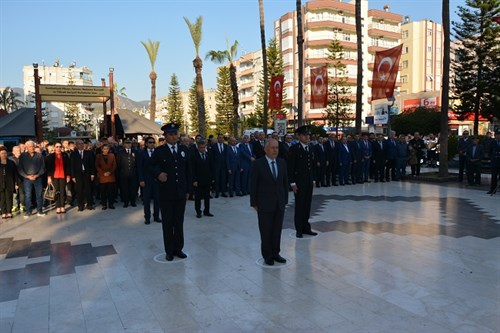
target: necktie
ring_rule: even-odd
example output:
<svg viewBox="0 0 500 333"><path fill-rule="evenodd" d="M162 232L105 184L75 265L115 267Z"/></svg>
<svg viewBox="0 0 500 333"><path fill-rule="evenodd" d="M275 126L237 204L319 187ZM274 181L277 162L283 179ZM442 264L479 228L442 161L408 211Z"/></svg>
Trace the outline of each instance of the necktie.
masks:
<svg viewBox="0 0 500 333"><path fill-rule="evenodd" d="M149 149L149 157L151 157L153 152L153 150L151 149Z"/></svg>
<svg viewBox="0 0 500 333"><path fill-rule="evenodd" d="M306 152L309 152L309 148L310 147L306 146L304 147Z"/></svg>
<svg viewBox="0 0 500 333"><path fill-rule="evenodd" d="M82 164L81 163L82 167L82 171L85 171L85 169L83 161L83 151L80 151L81 162Z"/></svg>
<svg viewBox="0 0 500 333"><path fill-rule="evenodd" d="M277 178L277 173L275 163L275 161L272 161L271 163L272 167L272 171L274 179L276 180Z"/></svg>
<svg viewBox="0 0 500 333"><path fill-rule="evenodd" d="M175 145L173 146L172 147L172 153L174 156L175 158L176 153L176 149Z"/></svg>
<svg viewBox="0 0 500 333"><path fill-rule="evenodd" d="M233 150L235 155L237 154L237 151L235 146L233 146Z"/></svg>
<svg viewBox="0 0 500 333"><path fill-rule="evenodd" d="M221 154L223 151L223 145L221 144L219 144L219 149Z"/></svg>
<svg viewBox="0 0 500 333"><path fill-rule="evenodd" d="M202 158L205 162L206 159L206 157L205 153L202 153Z"/></svg>
<svg viewBox="0 0 500 333"><path fill-rule="evenodd" d="M130 149L127 149L127 153L129 156L130 153Z"/></svg>

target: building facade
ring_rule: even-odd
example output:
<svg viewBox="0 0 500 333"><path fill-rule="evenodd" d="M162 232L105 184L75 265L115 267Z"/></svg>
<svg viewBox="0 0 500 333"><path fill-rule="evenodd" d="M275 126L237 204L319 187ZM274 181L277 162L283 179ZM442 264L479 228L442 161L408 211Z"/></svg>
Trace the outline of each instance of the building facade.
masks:
<svg viewBox="0 0 500 333"><path fill-rule="evenodd" d="M38 67L41 84L63 85L67 85L71 82L75 85L93 86L93 73L87 66L77 67L74 63L67 67L62 66L57 59L53 65L47 66L44 64ZM45 102L45 112L50 128L64 127L64 117L65 103L57 102ZM34 105L34 95L35 91L34 74L34 69L32 65L23 67L23 87L26 100L26 105ZM91 105L87 104L78 103L80 115L82 120L92 119Z"/></svg>

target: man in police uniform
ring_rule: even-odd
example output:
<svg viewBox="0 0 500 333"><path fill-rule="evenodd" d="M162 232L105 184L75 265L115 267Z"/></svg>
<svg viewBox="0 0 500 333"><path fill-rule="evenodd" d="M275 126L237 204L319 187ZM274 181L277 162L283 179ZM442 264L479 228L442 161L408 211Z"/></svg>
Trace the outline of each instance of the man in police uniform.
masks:
<svg viewBox="0 0 500 333"><path fill-rule="evenodd" d="M311 226L308 221L310 216L313 189L314 185L314 154L309 144L310 140L310 134L307 126L301 126L295 130L299 143L290 147L287 161L289 182L295 196L295 213L294 220L297 238L302 238L303 234L312 235L318 235L311 230Z"/></svg>
<svg viewBox="0 0 500 333"><path fill-rule="evenodd" d="M164 245L167 261L172 261L175 256L182 259L188 257L182 250L184 245L183 226L185 208L187 199L192 187L191 175L189 167L189 153L187 147L178 144L178 124L170 123L161 127L165 137L165 144L156 148L151 158L150 163L154 177L159 183L159 194Z"/></svg>
<svg viewBox="0 0 500 333"><path fill-rule="evenodd" d="M491 174L490 189L486 194L492 194L496 193L498 184L498 179L500 172L500 129L497 129L495 133L495 138L490 142L490 146L489 150L491 162Z"/></svg>

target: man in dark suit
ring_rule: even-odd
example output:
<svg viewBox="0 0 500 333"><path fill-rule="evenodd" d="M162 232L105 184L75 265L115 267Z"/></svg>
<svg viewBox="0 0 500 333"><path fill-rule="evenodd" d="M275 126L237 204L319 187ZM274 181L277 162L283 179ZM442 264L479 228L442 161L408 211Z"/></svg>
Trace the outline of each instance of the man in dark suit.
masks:
<svg viewBox="0 0 500 333"><path fill-rule="evenodd" d="M362 159L361 141L359 133L355 133L353 138L350 140L348 140L348 145L351 152L352 161L351 170L351 180L352 184L361 183L363 182L362 177Z"/></svg>
<svg viewBox="0 0 500 333"><path fill-rule="evenodd" d="M472 186L473 185L481 185L481 175L482 161L484 157L484 146L479 144L479 138L475 136L472 140L472 145L468 148L466 152L467 166L467 172L468 184Z"/></svg>
<svg viewBox="0 0 500 333"><path fill-rule="evenodd" d="M330 134L327 141L325 139L324 145L328 161L328 165L326 171L326 186L330 186L330 184L337 187L337 183L338 165L338 156L337 143L335 134Z"/></svg>
<svg viewBox="0 0 500 333"><path fill-rule="evenodd" d="M375 182L385 182L384 178L385 176L385 166L387 161L386 154L386 143L384 140L383 135L379 133L376 140L373 144L373 166L375 171L374 176Z"/></svg>
<svg viewBox="0 0 500 333"><path fill-rule="evenodd" d="M78 211L83 211L85 207L89 210L93 210L92 201L93 203L91 187L96 173L94 153L92 151L84 149L84 144L82 140L76 140L76 149L72 151L70 156L71 174L71 179L75 185L76 199L78 207Z"/></svg>
<svg viewBox="0 0 500 333"><path fill-rule="evenodd" d="M316 174L315 172L316 180L315 178L316 183L316 187L322 187L320 186L326 187L325 179L326 173L327 168L329 163L327 157L327 153L324 144L324 137L318 137L318 144L314 146L314 150L316 165Z"/></svg>
<svg viewBox="0 0 500 333"><path fill-rule="evenodd" d="M495 133L495 138L490 142L489 149L489 154L491 161L491 172L490 189L486 194L493 194L496 192L498 184L498 179L500 172L500 129L497 129Z"/></svg>
<svg viewBox="0 0 500 333"><path fill-rule="evenodd" d="M205 141L200 139L197 143L197 151L191 154L191 165L193 188L195 196L195 209L197 219L202 217L201 204L202 198L204 202L204 207L203 214L210 217L215 215L210 213L210 187L213 182L212 163L212 155L208 154Z"/></svg>
<svg viewBox="0 0 500 333"><path fill-rule="evenodd" d="M227 160L228 146L224 142L224 136L220 133L217 138L217 142L213 144L212 148L213 158L213 168L215 184L215 198L218 198L220 193L223 197L227 197L226 190L227 192Z"/></svg>
<svg viewBox="0 0 500 333"><path fill-rule="evenodd" d="M317 235L311 228L309 221L314 183L314 166L315 164L314 155L309 145L310 139L310 134L307 126L301 126L295 130L299 143L291 147L289 151L289 156L287 162L289 182L295 197L295 213L294 220L297 238L302 238L303 234L312 235Z"/></svg>
<svg viewBox="0 0 500 333"><path fill-rule="evenodd" d="M129 203L133 207L137 206L136 205L137 192L138 188L136 154L135 150L132 149L131 144L131 140L127 139L124 142L124 149L118 153L117 160L117 166L120 188L120 192L125 208L129 206Z"/></svg>
<svg viewBox="0 0 500 333"><path fill-rule="evenodd" d="M170 123L162 127L165 137L165 144L156 148L150 160L153 176L159 183L160 208L162 217L162 224L163 238L167 261L172 261L175 256L182 259L188 257L182 250L184 246L184 240L183 227L185 208L187 199L192 187L191 174L189 162L188 149L183 146L178 144L178 125Z"/></svg>
<svg viewBox="0 0 500 333"><path fill-rule="evenodd" d="M468 148L472 145L472 141L469 136L469 131L465 129L462 133L462 137L460 138L458 142L459 164L459 170L458 181L462 183L463 179L464 172L466 173L467 162L466 153Z"/></svg>
<svg viewBox="0 0 500 333"><path fill-rule="evenodd" d="M397 145L396 132L391 130L389 137L385 142L386 143L385 147L386 159L385 180L389 182L391 180L395 181L396 175L396 165Z"/></svg>
<svg viewBox="0 0 500 333"><path fill-rule="evenodd" d="M227 176L228 180L228 188L229 196L233 197L236 192L237 195L241 193L240 182L240 175L242 171L240 164L240 160L238 150L236 143L237 143L235 138L231 137L228 141L229 142L228 149L226 156L226 163L228 172Z"/></svg>
<svg viewBox="0 0 500 333"><path fill-rule="evenodd" d="M279 149L278 141L274 139L269 139L264 146L265 157L258 160L254 163L251 170L250 201L251 206L257 211L261 241L261 253L266 265L274 265L275 261L281 263L286 263L286 259L280 256L280 248L281 234L284 216L285 208L288 201L288 180L286 163L282 158L277 158Z"/></svg>
<svg viewBox="0 0 500 333"><path fill-rule="evenodd" d="M413 165L412 163L411 167L412 175L414 176L418 176L420 175L420 171L421 161L423 157L423 149L427 148L426 147L425 144L423 140L420 136L420 132L415 132L414 134L414 138L409 141L409 146L415 151L417 159L417 163Z"/></svg>
<svg viewBox="0 0 500 333"><path fill-rule="evenodd" d="M161 223L160 212L158 189L158 184L153 177L150 166L150 160L155 148L155 140L152 136L145 139L146 148L137 152L137 171L139 184L142 189L144 212L145 224L150 224L151 212L151 201L153 201L153 217L155 222Z"/></svg>
<svg viewBox="0 0 500 333"><path fill-rule="evenodd" d="M255 161L255 156L253 152L252 146L249 142L249 136L244 134L242 141L238 147L240 163L241 169L242 169L240 181L241 191L241 195L245 195L249 194L249 176L252 163Z"/></svg>
<svg viewBox="0 0 500 333"><path fill-rule="evenodd" d="M341 186L347 185L351 185L351 182L349 180L349 173L351 169L352 159L352 153L349 147L347 140L347 136L343 135L341 140L338 146L338 153L339 175L339 182Z"/></svg>
<svg viewBox="0 0 500 333"><path fill-rule="evenodd" d="M253 151L256 159L258 159L264 156L265 155L264 148L264 143L265 136L264 132L258 132L257 136L256 134L256 139L252 142L253 146Z"/></svg>
<svg viewBox="0 0 500 333"><path fill-rule="evenodd" d="M360 143L360 147L362 156L362 176L363 182L367 183L371 182L369 180L371 164L372 152L372 143L369 139L369 137L368 133L363 133L362 135L362 139Z"/></svg>

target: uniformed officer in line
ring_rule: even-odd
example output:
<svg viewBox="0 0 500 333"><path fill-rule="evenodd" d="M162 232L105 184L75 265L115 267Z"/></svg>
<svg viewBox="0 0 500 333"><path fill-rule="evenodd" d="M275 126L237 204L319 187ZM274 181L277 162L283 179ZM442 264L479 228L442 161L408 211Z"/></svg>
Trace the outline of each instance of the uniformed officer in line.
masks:
<svg viewBox="0 0 500 333"><path fill-rule="evenodd" d="M491 174L490 189L486 194L492 194L496 193L498 184L498 178L500 174L500 129L497 129L495 133L495 138L490 142L490 146L489 150L491 162Z"/></svg>
<svg viewBox="0 0 500 333"><path fill-rule="evenodd" d="M295 133L299 141L298 143L290 147L287 161L289 182L295 196L295 213L294 220L297 238L302 238L303 234L310 235L317 235L317 233L312 231L309 221L314 183L314 169L315 163L313 150L309 143L310 141L310 134L308 126L302 126L296 129Z"/></svg>
<svg viewBox="0 0 500 333"><path fill-rule="evenodd" d="M159 191L160 207L162 218L162 222L163 238L167 261L172 261L175 256L182 259L188 257L182 250L184 246L183 224L186 202L192 187L188 148L178 144L178 124L170 123L165 125L161 128L164 133L165 139L165 144L160 146L155 149L151 158L150 163L155 178L159 183Z"/></svg>

